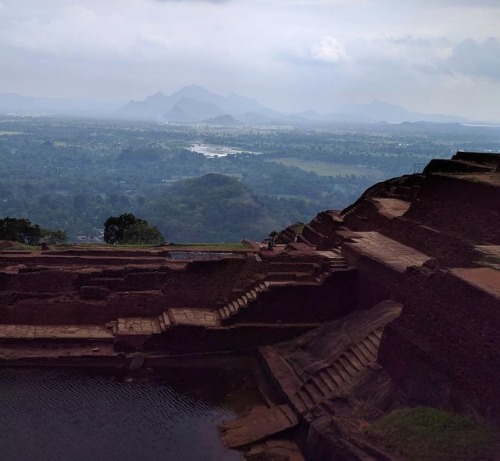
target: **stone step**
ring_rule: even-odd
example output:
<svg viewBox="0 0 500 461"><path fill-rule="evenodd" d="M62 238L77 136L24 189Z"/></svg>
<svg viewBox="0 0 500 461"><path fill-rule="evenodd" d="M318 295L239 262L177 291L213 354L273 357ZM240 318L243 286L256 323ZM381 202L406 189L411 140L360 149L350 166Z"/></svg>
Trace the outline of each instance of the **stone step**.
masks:
<svg viewBox="0 0 500 461"><path fill-rule="evenodd" d="M163 312L163 314L164 322L166 326L170 327L172 321L170 316L168 311L169 310Z"/></svg>
<svg viewBox="0 0 500 461"><path fill-rule="evenodd" d="M369 348L364 341L363 342L357 344L358 347L367 358L369 362L374 361L376 358L376 350L371 344Z"/></svg>
<svg viewBox="0 0 500 461"><path fill-rule="evenodd" d="M219 313L221 318L224 319L228 318L231 314L231 313L230 309L226 306L224 306L219 309Z"/></svg>
<svg viewBox="0 0 500 461"><path fill-rule="evenodd" d="M294 272L273 272L268 274L267 279L270 281L281 281L296 280L296 275L298 275Z"/></svg>
<svg viewBox="0 0 500 461"><path fill-rule="evenodd" d="M365 340L366 341L370 342L373 346L377 348L377 353L380 343L380 338L373 332L369 334Z"/></svg>
<svg viewBox="0 0 500 461"><path fill-rule="evenodd" d="M365 349L360 348L357 344L352 347L350 351L358 358L361 363L365 366L370 362L372 361L372 357L371 354L367 353Z"/></svg>
<svg viewBox="0 0 500 461"><path fill-rule="evenodd" d="M258 287L253 288L246 293L237 298L226 305L219 309L220 316L224 320L238 313L242 309L246 308L250 303L256 299L258 295L262 290Z"/></svg>
<svg viewBox="0 0 500 461"><path fill-rule="evenodd" d="M297 262L286 260L288 261L278 262L274 261L270 263L269 271L270 273L279 272L286 272L290 273L301 272L313 273L320 267L318 263L312 262Z"/></svg>
<svg viewBox="0 0 500 461"><path fill-rule="evenodd" d="M337 360L332 366L336 371L337 373L342 379L345 382L349 381L349 380L351 376L350 375Z"/></svg>
<svg viewBox="0 0 500 461"><path fill-rule="evenodd" d="M158 334L162 332L158 317L125 317L117 319L117 329L116 336L148 336Z"/></svg>
<svg viewBox="0 0 500 461"><path fill-rule="evenodd" d="M308 410L314 407L315 406L315 402L314 401L308 393L304 389L300 389L297 393L299 397L304 403L306 410Z"/></svg>
<svg viewBox="0 0 500 461"><path fill-rule="evenodd" d="M337 359L336 363L340 364L349 375L350 377L354 376L357 372L357 370L344 355L342 355Z"/></svg>
<svg viewBox="0 0 500 461"><path fill-rule="evenodd" d="M307 406L299 394L295 394L291 400L298 412L302 413L306 411L307 411Z"/></svg>
<svg viewBox="0 0 500 461"><path fill-rule="evenodd" d="M330 264L329 268L331 269L329 270L336 270L349 269L349 266L346 264Z"/></svg>
<svg viewBox="0 0 500 461"><path fill-rule="evenodd" d="M365 368L365 366L352 351L345 351L344 355L349 361L354 368L358 371L360 371Z"/></svg>
<svg viewBox="0 0 500 461"><path fill-rule="evenodd" d="M334 390L337 386L338 387L326 370L321 370L319 374L319 377L323 382L329 390L330 392Z"/></svg>
<svg viewBox="0 0 500 461"><path fill-rule="evenodd" d="M306 282L318 282L318 278L316 277L312 274L296 274L296 278L295 280L300 283Z"/></svg>
<svg viewBox="0 0 500 461"><path fill-rule="evenodd" d="M0 326L0 339L4 340L33 339L62 340L75 340L79 341L84 340L112 341L114 338L113 333L110 329L103 325L89 325L85 324L65 325L39 325L17 324L4 324Z"/></svg>
<svg viewBox="0 0 500 461"><path fill-rule="evenodd" d="M369 336L365 338L362 344L368 349L374 358L374 359L377 357L378 353L379 341L373 336Z"/></svg>
<svg viewBox="0 0 500 461"><path fill-rule="evenodd" d="M315 375L313 379L313 380L315 384L318 388L323 396L327 396L331 393L331 389L330 388L325 382L320 373L316 375Z"/></svg>
<svg viewBox="0 0 500 461"><path fill-rule="evenodd" d="M329 264L331 267L336 266L342 267L347 266L347 261L345 260L331 260L330 259Z"/></svg>
<svg viewBox="0 0 500 461"><path fill-rule="evenodd" d="M161 332L166 331L167 328L164 321L163 316L163 312L162 314L158 316L158 320Z"/></svg>
<svg viewBox="0 0 500 461"><path fill-rule="evenodd" d="M314 380L312 380L308 382L302 387L302 390L306 392L314 403L316 404L320 402L324 399L324 395L315 383Z"/></svg>
<svg viewBox="0 0 500 461"><path fill-rule="evenodd" d="M203 327L217 327L219 324L220 312L208 310L209 309L183 308L169 308L169 314L174 325L194 326Z"/></svg>
<svg viewBox="0 0 500 461"><path fill-rule="evenodd" d="M332 366L329 367L325 369L325 370L336 385L337 386L341 386L345 381L342 376L341 376L337 370L337 369Z"/></svg>
<svg viewBox="0 0 500 461"><path fill-rule="evenodd" d="M240 297L238 298L237 298L236 302L238 303L240 308L245 308L247 305L246 300L245 302L244 298Z"/></svg>

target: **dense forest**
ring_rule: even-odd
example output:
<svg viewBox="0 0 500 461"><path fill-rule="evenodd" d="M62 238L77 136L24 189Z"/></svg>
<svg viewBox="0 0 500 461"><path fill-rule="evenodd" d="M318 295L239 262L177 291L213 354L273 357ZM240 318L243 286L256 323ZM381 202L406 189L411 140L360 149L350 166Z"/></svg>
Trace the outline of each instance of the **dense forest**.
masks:
<svg viewBox="0 0 500 461"><path fill-rule="evenodd" d="M287 127L232 127L201 125L169 125L153 123L65 118L3 116L0 120L0 217L25 218L46 228L66 231L69 241L102 239L104 223L111 216L132 212L159 229L167 241L182 242L202 241L211 242L238 241L245 237L260 240L271 232L298 221L308 221L322 209L341 209L353 201L371 184L389 177L413 172L433 157L448 157L457 150L500 150L500 128L409 123L396 125L383 124L334 126L330 129L302 129ZM194 145L201 145L207 150L223 146L231 148L229 155L219 156L194 152Z"/></svg>

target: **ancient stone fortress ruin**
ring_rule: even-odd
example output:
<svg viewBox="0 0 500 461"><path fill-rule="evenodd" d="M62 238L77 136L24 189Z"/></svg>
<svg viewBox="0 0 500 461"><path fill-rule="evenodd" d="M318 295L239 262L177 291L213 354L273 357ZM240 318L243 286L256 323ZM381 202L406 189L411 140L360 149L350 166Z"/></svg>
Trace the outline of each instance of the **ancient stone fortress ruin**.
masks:
<svg viewBox="0 0 500 461"><path fill-rule="evenodd" d="M222 425L222 439L231 447L245 446L295 427L297 440L308 459L397 459L365 437L361 428L405 401L447 408L498 424L499 409L500 255L500 155L459 152L450 160L432 160L421 174L403 176L374 185L344 211L324 211L306 225L298 237L290 230L282 231L272 251L256 243L227 253L179 249L169 245L154 250L62 248L39 251L15 251L4 241L0 255L0 359L3 366L53 365L58 366L153 366L157 361L229 351L255 350L273 397L268 407L257 407L244 418Z"/></svg>

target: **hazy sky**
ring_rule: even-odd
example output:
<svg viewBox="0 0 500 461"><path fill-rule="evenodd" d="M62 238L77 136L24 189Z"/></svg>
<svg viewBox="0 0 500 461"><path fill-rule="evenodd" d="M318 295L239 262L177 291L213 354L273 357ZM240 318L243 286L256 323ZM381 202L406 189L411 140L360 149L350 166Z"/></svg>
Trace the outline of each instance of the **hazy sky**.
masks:
<svg viewBox="0 0 500 461"><path fill-rule="evenodd" d="M500 0L36 0L0 0L0 92L14 92L26 95L121 100L140 99L159 91L169 94L188 84L197 84L223 95L233 92L256 99L276 109L289 112L311 109L330 113L347 102L366 103L374 99L402 105L414 111L448 113L478 119L500 121Z"/></svg>

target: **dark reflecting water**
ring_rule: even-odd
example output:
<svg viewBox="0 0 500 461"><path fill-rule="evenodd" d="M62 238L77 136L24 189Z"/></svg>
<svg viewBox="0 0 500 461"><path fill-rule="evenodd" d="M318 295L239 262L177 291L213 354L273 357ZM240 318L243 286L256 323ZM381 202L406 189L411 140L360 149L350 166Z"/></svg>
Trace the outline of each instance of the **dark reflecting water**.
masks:
<svg viewBox="0 0 500 461"><path fill-rule="evenodd" d="M222 420L231 418L234 414L231 410L203 399L190 397L174 391L171 387L158 383L124 383L102 375L93 375L77 370L0 369L0 459L4 461L39 460L89 461L138 460L189 461L230 461L243 459L239 453L225 449L218 438L216 426Z"/></svg>

